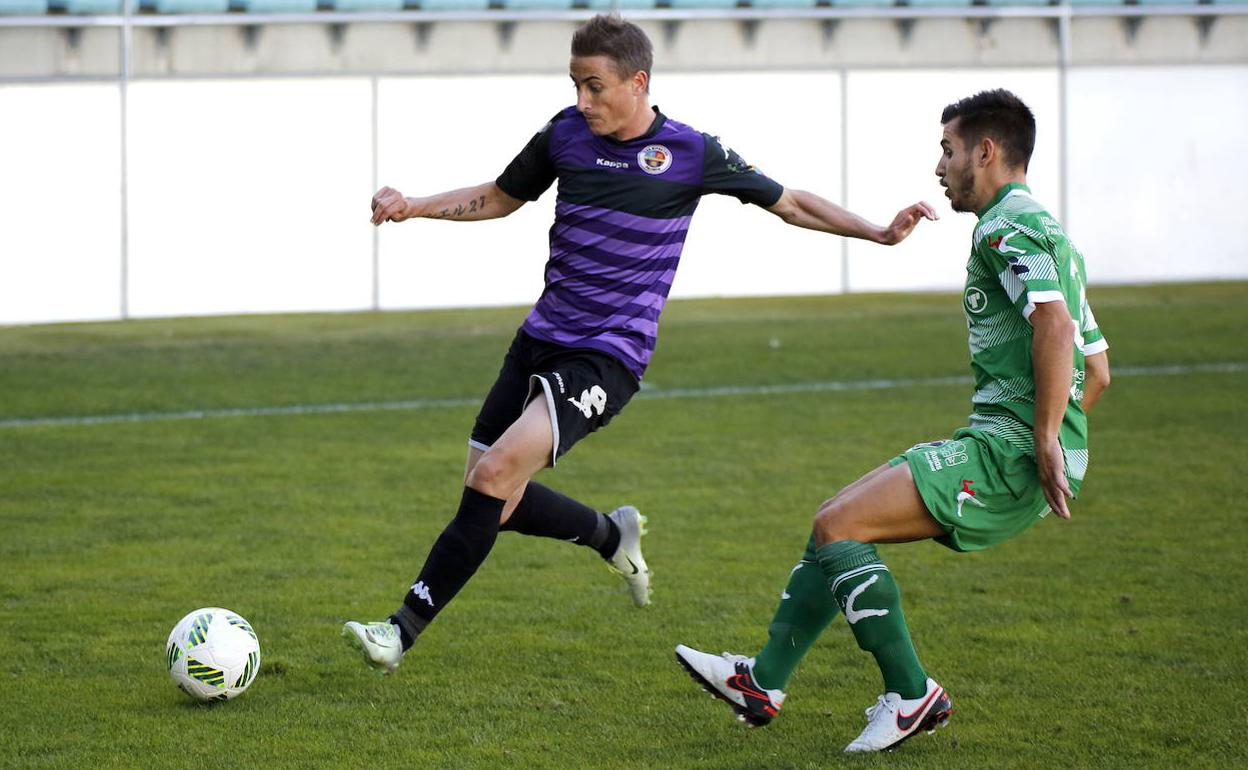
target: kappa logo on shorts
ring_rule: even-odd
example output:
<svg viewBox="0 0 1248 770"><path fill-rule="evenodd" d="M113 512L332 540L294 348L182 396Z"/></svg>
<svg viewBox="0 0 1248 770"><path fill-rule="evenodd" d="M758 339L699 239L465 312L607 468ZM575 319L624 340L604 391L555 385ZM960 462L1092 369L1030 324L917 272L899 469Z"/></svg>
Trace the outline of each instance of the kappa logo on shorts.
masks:
<svg viewBox="0 0 1248 770"><path fill-rule="evenodd" d="M655 175L661 174L670 168L673 158L671 151L664 145L655 144L646 146L638 153L637 158L640 168L648 174Z"/></svg>
<svg viewBox="0 0 1248 770"><path fill-rule="evenodd" d="M956 514L960 519L962 516L963 504L968 501L981 508L987 508L986 504L981 501L977 498L976 493L971 487L974 481L964 479L960 482L962 487L956 498L957 502L957 507Z"/></svg>

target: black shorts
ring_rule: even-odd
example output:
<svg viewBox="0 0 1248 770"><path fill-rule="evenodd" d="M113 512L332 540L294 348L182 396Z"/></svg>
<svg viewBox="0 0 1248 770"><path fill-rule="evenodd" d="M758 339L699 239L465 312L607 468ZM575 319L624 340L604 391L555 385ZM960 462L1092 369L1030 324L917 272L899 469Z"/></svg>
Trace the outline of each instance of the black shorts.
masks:
<svg viewBox="0 0 1248 770"><path fill-rule="evenodd" d="M620 412L639 388L639 381L619 360L603 352L585 348L571 348L537 339L519 330L505 356L501 370L476 419L469 444L479 449L488 449L518 419L529 402L537 397L545 398L550 412L554 448L550 462L551 466L578 441L606 424Z"/></svg>

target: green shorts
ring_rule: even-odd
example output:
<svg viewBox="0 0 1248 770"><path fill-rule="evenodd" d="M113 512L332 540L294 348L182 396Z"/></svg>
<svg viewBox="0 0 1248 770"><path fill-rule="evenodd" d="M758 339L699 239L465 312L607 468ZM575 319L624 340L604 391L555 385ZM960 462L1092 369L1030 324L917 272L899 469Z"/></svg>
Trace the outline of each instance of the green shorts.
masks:
<svg viewBox="0 0 1248 770"><path fill-rule="evenodd" d="M973 428L961 428L948 440L919 444L890 461L890 466L908 462L917 488L930 513L948 532L937 541L956 551L982 550L1024 532L1049 513L1050 509L1040 484L1034 459L999 437Z"/></svg>

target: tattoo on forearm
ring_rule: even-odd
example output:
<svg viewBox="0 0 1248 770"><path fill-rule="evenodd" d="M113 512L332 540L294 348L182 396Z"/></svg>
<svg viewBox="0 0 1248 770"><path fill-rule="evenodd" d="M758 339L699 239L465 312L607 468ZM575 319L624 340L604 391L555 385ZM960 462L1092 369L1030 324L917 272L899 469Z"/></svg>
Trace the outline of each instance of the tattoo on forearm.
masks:
<svg viewBox="0 0 1248 770"><path fill-rule="evenodd" d="M444 208L430 216L432 218L438 219L462 216L484 210L486 203L486 196L482 195L465 202L456 203L454 209L448 208Z"/></svg>

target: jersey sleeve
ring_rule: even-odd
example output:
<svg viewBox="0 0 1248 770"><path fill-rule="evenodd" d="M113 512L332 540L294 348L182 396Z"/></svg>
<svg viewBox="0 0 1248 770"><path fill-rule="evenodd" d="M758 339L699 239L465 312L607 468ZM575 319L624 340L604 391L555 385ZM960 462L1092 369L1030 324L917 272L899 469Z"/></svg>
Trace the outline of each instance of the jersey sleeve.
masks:
<svg viewBox="0 0 1248 770"><path fill-rule="evenodd" d="M724 146L717 137L703 133L705 141L702 194L715 193L730 195L745 203L751 203L767 209L778 202L784 190L782 186L745 161L734 151Z"/></svg>
<svg viewBox="0 0 1248 770"><path fill-rule="evenodd" d="M1082 341L1080 347L1085 357L1108 350L1109 343L1100 330L1091 308L1085 297L1082 306L1082 321L1080 327Z"/></svg>
<svg viewBox="0 0 1248 770"><path fill-rule="evenodd" d="M1058 264L1046 239L1017 227L1012 223L999 219L999 227L989 232L980 234L976 245L994 272L1012 302L1028 321L1037 304L1065 300L1066 296ZM1074 316L1078 308L1069 308Z"/></svg>
<svg viewBox="0 0 1248 770"><path fill-rule="evenodd" d="M550 137L554 124L562 114L551 119L542 129L538 131L496 180L497 186L509 196L526 201L535 201L546 191L555 180L557 175L556 167L550 156Z"/></svg>

